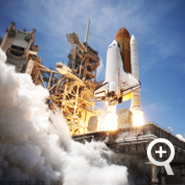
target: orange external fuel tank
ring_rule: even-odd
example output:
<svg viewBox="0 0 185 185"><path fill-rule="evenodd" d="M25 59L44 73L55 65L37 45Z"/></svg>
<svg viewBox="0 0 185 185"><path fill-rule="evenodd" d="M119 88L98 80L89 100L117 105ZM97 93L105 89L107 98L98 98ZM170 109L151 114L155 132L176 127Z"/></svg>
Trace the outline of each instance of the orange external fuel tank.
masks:
<svg viewBox="0 0 185 185"><path fill-rule="evenodd" d="M131 68L130 51L130 38L131 40L129 32L123 27L117 32L116 36L116 40L118 41L120 47L122 58L124 65L125 70L130 73L131 73ZM126 101L128 100L132 97L132 93L130 93L122 97L122 101Z"/></svg>
<svg viewBox="0 0 185 185"><path fill-rule="evenodd" d="M125 70L130 73L131 73L131 68L130 53L130 35L128 31L123 27L117 32L116 39L118 42L120 46L121 53L124 65Z"/></svg>

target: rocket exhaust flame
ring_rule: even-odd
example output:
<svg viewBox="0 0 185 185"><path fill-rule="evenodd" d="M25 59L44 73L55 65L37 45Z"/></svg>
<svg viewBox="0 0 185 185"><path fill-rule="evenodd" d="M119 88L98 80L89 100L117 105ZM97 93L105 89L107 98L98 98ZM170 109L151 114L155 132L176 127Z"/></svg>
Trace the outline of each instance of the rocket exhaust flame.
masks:
<svg viewBox="0 0 185 185"><path fill-rule="evenodd" d="M132 111L133 115L133 126L135 127L144 125L143 112L141 111Z"/></svg>
<svg viewBox="0 0 185 185"><path fill-rule="evenodd" d="M105 118L104 123L104 130L116 130L117 128L117 115L114 113L108 113Z"/></svg>
<svg viewBox="0 0 185 185"><path fill-rule="evenodd" d="M0 67L1 71L0 76L0 146L0 180L22 180L26 181L31 180L44 180L48 185L50 181L61 181L64 185L99 184L104 184L108 185L115 184L127 184L127 167L115 165L110 165L113 152L109 150L103 142L96 142L86 143L85 145L75 142L71 139L67 124L65 120L60 113L52 113L47 107L45 100L49 95L48 91L40 86L35 86L32 81L30 76L26 74L15 73L15 68L11 66L7 66L4 62L7 58L0 48Z"/></svg>
<svg viewBox="0 0 185 185"><path fill-rule="evenodd" d="M107 113L105 118L104 121L104 130L116 130L117 128L117 118L118 118L116 114L116 106L108 106L108 113Z"/></svg>

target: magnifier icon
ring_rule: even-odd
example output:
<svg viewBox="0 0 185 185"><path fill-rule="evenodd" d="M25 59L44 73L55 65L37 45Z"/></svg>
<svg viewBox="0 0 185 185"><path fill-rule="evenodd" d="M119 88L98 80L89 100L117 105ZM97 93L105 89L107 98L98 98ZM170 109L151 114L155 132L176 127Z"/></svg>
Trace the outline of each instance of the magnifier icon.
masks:
<svg viewBox="0 0 185 185"><path fill-rule="evenodd" d="M153 140L149 145L147 149L147 155L151 163L152 163L157 166L164 166L168 175L174 175L174 174L170 165L170 163L173 159L175 154L175 150L173 144L168 140L163 138L160 138ZM161 162L157 161L153 158L151 153L152 147L156 144L158 143L164 143L169 146L171 153L169 157L166 161ZM166 151L162 151L161 149L161 152L166 153ZM160 153L160 151L156 151L156 153ZM160 149L162 148L161 146Z"/></svg>

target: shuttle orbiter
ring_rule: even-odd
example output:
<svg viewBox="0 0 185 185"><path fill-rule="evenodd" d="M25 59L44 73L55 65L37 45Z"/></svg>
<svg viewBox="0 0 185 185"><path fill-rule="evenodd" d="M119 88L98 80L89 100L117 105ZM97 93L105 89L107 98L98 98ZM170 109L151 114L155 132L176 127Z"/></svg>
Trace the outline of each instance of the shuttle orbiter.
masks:
<svg viewBox="0 0 185 185"><path fill-rule="evenodd" d="M115 40L108 46L106 65L106 73L105 80L101 86L94 90L94 97L95 101L108 101L110 106L111 105L115 105L120 103L123 101L123 97L129 93L136 90L136 89L140 88L140 84L139 80L126 71L125 72L124 66L124 62L123 64L120 49L118 42Z"/></svg>

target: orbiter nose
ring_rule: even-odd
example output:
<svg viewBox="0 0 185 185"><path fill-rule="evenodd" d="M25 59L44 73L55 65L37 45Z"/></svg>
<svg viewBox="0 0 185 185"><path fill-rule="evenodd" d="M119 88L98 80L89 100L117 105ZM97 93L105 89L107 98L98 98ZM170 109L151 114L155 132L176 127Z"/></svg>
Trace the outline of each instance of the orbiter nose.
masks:
<svg viewBox="0 0 185 185"><path fill-rule="evenodd" d="M109 47L112 46L118 46L118 42L116 40L112 40L114 41L109 45Z"/></svg>

